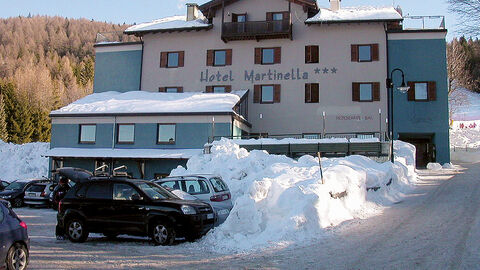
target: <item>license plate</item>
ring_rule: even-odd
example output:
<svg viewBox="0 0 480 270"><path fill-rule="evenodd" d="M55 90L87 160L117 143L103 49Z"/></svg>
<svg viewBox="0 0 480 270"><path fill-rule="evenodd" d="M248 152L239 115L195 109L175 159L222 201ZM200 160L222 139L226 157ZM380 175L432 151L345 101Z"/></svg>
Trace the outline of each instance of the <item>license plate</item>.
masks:
<svg viewBox="0 0 480 270"><path fill-rule="evenodd" d="M32 197L36 197L36 193L28 193L28 196Z"/></svg>
<svg viewBox="0 0 480 270"><path fill-rule="evenodd" d="M229 213L229 210L227 209L222 209L224 210L219 210L218 213L218 215L225 215Z"/></svg>
<svg viewBox="0 0 480 270"><path fill-rule="evenodd" d="M207 219L213 219L214 218L214 214L207 214Z"/></svg>

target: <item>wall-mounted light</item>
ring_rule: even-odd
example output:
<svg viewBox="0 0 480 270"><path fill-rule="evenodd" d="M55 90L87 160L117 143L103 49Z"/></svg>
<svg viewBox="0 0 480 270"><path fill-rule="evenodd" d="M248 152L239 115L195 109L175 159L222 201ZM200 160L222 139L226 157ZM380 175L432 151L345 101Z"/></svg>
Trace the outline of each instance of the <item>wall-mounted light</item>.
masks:
<svg viewBox="0 0 480 270"><path fill-rule="evenodd" d="M263 114L261 112L259 115L260 120L261 119L263 119Z"/></svg>

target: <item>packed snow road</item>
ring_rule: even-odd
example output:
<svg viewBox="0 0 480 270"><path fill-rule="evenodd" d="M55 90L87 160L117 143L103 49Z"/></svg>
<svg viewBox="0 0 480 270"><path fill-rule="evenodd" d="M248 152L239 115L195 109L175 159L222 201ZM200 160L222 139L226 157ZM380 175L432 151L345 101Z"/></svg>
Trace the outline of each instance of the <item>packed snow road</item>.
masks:
<svg viewBox="0 0 480 270"><path fill-rule="evenodd" d="M310 242L299 243L282 248L271 249L249 253L229 254L218 254L205 250L199 250L197 245L183 243L168 247L156 247L147 239L120 238L114 242L102 237L93 235L85 244L74 244L67 241L57 241L54 237L55 215L54 211L23 208L15 211L28 223L31 240L31 256L30 269L139 269L216 269L220 268L235 269L243 268L314 269L480 269L480 164L469 164L456 171L444 170L419 172L420 180L415 190L398 203L387 209L380 215L363 220L352 220L330 229L327 235L314 243Z"/></svg>

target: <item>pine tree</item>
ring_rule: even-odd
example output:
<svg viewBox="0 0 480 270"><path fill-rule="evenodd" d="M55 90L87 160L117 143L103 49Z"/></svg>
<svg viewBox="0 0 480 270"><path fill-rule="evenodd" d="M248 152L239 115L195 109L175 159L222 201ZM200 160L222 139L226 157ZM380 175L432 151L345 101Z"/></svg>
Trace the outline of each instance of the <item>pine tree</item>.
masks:
<svg viewBox="0 0 480 270"><path fill-rule="evenodd" d="M8 139L7 122L6 121L7 118L4 107L4 102L3 95L4 94L0 93L0 140L1 140L7 143Z"/></svg>

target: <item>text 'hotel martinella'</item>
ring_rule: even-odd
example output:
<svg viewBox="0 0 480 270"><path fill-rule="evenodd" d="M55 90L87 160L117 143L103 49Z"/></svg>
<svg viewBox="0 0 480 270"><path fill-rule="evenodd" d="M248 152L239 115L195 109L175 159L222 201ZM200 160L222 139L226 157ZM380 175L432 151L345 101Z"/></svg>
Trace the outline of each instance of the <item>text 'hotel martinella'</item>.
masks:
<svg viewBox="0 0 480 270"><path fill-rule="evenodd" d="M417 148L417 166L424 166L429 162L449 163L448 111L445 30L443 17L403 17L399 7L343 7L339 0L239 0L214 0L201 5L187 4L187 16L176 16L131 26L123 33L141 38L139 42L97 42L94 94L51 113L52 121L51 163L53 167L74 166L92 170L104 164L109 166L126 165L133 176L145 178L162 177L179 165L184 165L188 158L203 151L205 144L221 137L244 139L254 137L285 138L304 138L303 144L269 140L238 142L248 148L295 156L318 151L331 156L359 153L380 156L388 155L392 129L394 138L413 143ZM405 21L417 18L441 19L435 27L408 28Z"/></svg>

